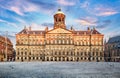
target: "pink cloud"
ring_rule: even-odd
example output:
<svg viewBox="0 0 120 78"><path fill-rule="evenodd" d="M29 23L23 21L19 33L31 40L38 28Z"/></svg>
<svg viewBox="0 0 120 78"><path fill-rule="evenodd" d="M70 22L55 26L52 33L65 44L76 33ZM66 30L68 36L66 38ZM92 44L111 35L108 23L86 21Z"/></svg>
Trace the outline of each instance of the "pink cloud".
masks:
<svg viewBox="0 0 120 78"><path fill-rule="evenodd" d="M11 10L16 13L22 16L23 15L25 14L19 9L21 8L12 6L11 8L10 6L10 10Z"/></svg>
<svg viewBox="0 0 120 78"><path fill-rule="evenodd" d="M39 10L38 6L33 4L28 1L24 0L13 0L7 3L10 5L2 5L1 7L9 10L14 12L19 15L23 16L25 12L28 12L39 11Z"/></svg>
<svg viewBox="0 0 120 78"><path fill-rule="evenodd" d="M108 16L113 15L119 13L118 11L113 8L109 7L106 7L102 5L98 5L100 6L97 6L91 11L88 12L95 14L97 16Z"/></svg>
<svg viewBox="0 0 120 78"><path fill-rule="evenodd" d="M71 6L75 5L75 2L71 2L67 0L57 0L58 4L60 4L66 6Z"/></svg>
<svg viewBox="0 0 120 78"><path fill-rule="evenodd" d="M113 15L119 13L116 11L110 11L106 12L102 12L95 15L102 16L108 16Z"/></svg>
<svg viewBox="0 0 120 78"><path fill-rule="evenodd" d="M77 19L74 21L84 26L96 26L97 24L96 23L97 19L95 18L89 17L85 17L87 18Z"/></svg>

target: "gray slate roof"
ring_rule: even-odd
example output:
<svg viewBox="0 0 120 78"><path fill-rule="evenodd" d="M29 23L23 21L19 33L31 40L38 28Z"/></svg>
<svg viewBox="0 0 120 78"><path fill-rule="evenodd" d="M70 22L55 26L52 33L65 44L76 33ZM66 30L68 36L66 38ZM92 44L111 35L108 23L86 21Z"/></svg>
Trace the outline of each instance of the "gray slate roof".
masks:
<svg viewBox="0 0 120 78"><path fill-rule="evenodd" d="M111 38L108 40L108 43L116 43L120 42L120 36L116 36Z"/></svg>

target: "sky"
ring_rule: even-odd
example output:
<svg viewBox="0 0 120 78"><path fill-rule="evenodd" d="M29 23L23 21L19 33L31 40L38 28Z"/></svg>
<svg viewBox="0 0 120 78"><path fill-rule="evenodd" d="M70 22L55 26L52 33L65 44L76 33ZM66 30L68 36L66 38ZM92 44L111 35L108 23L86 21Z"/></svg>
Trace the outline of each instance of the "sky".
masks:
<svg viewBox="0 0 120 78"><path fill-rule="evenodd" d="M100 33L104 34L104 39L108 40L111 37L115 36L120 35L120 0L0 0L0 35L1 35L5 36L5 32L8 31L8 36L15 45L15 34L21 31L25 26L27 27L31 26L33 30L44 30L46 26L48 26L50 30L53 26L54 21L53 20L53 16L57 11L58 7L59 9L60 7L66 16L66 25L68 29L72 26L75 30L86 30L88 26L89 27L91 28L95 27Z"/></svg>

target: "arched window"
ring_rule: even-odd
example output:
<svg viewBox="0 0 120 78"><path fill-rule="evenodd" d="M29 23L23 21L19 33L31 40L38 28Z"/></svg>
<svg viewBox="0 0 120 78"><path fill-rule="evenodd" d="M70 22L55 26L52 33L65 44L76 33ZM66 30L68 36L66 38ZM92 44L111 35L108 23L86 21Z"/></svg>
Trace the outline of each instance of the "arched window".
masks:
<svg viewBox="0 0 120 78"><path fill-rule="evenodd" d="M31 55L31 52L28 54Z"/></svg>
<svg viewBox="0 0 120 78"><path fill-rule="evenodd" d="M38 57L35 58L38 60Z"/></svg>
<svg viewBox="0 0 120 78"><path fill-rule="evenodd" d="M54 20L57 22L57 19Z"/></svg>
<svg viewBox="0 0 120 78"><path fill-rule="evenodd" d="M29 57L29 60L31 60L31 57Z"/></svg>
<svg viewBox="0 0 120 78"><path fill-rule="evenodd" d="M61 22L61 19L59 17L59 22Z"/></svg>
<svg viewBox="0 0 120 78"><path fill-rule="evenodd" d="M67 61L69 61L69 58L67 56Z"/></svg>
<svg viewBox="0 0 120 78"><path fill-rule="evenodd" d="M25 61L27 59L25 56Z"/></svg>
<svg viewBox="0 0 120 78"><path fill-rule="evenodd" d="M50 61L53 61L53 57L51 57Z"/></svg>
<svg viewBox="0 0 120 78"><path fill-rule="evenodd" d="M18 54L19 56L19 51Z"/></svg>
<svg viewBox="0 0 120 78"><path fill-rule="evenodd" d="M27 55L27 52L25 52L25 55Z"/></svg>
<svg viewBox="0 0 120 78"><path fill-rule="evenodd" d="M57 57L55 57L55 61L57 61Z"/></svg>
<svg viewBox="0 0 120 78"><path fill-rule="evenodd" d="M16 58L19 60L19 57Z"/></svg>
<svg viewBox="0 0 120 78"><path fill-rule="evenodd" d="M71 56L71 61L73 61L73 58Z"/></svg>
<svg viewBox="0 0 120 78"><path fill-rule="evenodd" d="M77 55L79 55L79 52L77 52Z"/></svg>
<svg viewBox="0 0 120 78"><path fill-rule="evenodd" d="M23 55L23 52L21 52L21 55Z"/></svg>
<svg viewBox="0 0 120 78"><path fill-rule="evenodd" d="M36 57L33 57L33 61L35 58Z"/></svg>

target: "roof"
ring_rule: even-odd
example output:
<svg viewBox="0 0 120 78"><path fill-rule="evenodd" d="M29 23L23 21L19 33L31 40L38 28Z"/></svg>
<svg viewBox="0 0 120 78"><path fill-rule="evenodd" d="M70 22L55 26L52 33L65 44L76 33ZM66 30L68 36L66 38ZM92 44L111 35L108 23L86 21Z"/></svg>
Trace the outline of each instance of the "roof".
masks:
<svg viewBox="0 0 120 78"><path fill-rule="evenodd" d="M92 30L82 31L75 31L74 33L78 35L84 35L97 34L102 34L100 33L95 29Z"/></svg>
<svg viewBox="0 0 120 78"><path fill-rule="evenodd" d="M28 31L29 34L45 34L45 31Z"/></svg>
<svg viewBox="0 0 120 78"><path fill-rule="evenodd" d="M24 29L17 34L27 34L28 29L27 31L27 29Z"/></svg>
<svg viewBox="0 0 120 78"><path fill-rule="evenodd" d="M2 36L0 36L0 38L2 38L5 42L6 38L7 37ZM8 37L7 38L7 42L11 44L12 44L12 43Z"/></svg>
<svg viewBox="0 0 120 78"><path fill-rule="evenodd" d="M77 35L86 35L84 34L89 35L90 35L91 32L89 31L75 31L74 33Z"/></svg>
<svg viewBox="0 0 120 78"><path fill-rule="evenodd" d="M95 29L93 29L91 33L92 34L102 34L100 33Z"/></svg>
<svg viewBox="0 0 120 78"><path fill-rule="evenodd" d="M65 14L60 10L62 9L57 9L59 10L55 13L58 14Z"/></svg>
<svg viewBox="0 0 120 78"><path fill-rule="evenodd" d="M120 36L116 36L111 38L108 40L108 43L115 43L118 42L116 43L120 42Z"/></svg>
<svg viewBox="0 0 120 78"><path fill-rule="evenodd" d="M23 29L22 31L17 34L45 34L45 31L40 31L42 30L38 31L31 31L30 29L30 31L27 29Z"/></svg>
<svg viewBox="0 0 120 78"><path fill-rule="evenodd" d="M84 35L97 34L102 34L100 33L96 30L97 29L83 31L71 31L67 29L64 30L66 30L72 32L74 32L75 35ZM17 34L39 34L44 35L45 33L45 31L43 30L36 30L38 31L33 30L23 29L22 31ZM49 32L53 30L54 30L56 29L52 29L47 32ZM61 28L63 29L65 28Z"/></svg>

